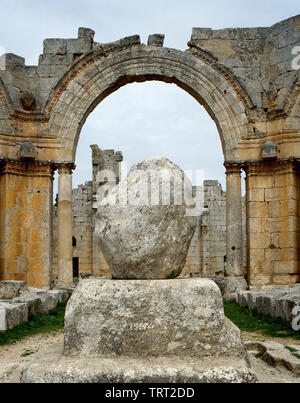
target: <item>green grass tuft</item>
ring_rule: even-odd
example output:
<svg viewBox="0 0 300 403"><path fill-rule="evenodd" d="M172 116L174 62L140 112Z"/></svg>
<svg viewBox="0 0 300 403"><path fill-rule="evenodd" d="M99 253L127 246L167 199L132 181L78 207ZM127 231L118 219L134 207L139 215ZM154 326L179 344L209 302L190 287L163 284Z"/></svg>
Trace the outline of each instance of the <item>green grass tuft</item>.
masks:
<svg viewBox="0 0 300 403"><path fill-rule="evenodd" d="M33 352L27 351L23 353L23 355L22 353L20 357L24 357L23 358L31 355L35 353Z"/></svg>
<svg viewBox="0 0 300 403"><path fill-rule="evenodd" d="M299 352L295 349L291 347L287 346L284 347L292 353L296 353Z"/></svg>
<svg viewBox="0 0 300 403"><path fill-rule="evenodd" d="M175 271L172 271L168 277L166 278L167 280L176 279L176 275Z"/></svg>
<svg viewBox="0 0 300 403"><path fill-rule="evenodd" d="M32 336L37 334L46 333L57 331L63 329L64 325L64 319L66 304L60 304L57 308L51 311L47 314L41 315L33 315L30 320L30 321L19 325L16 327L6 332L0 332L0 346L12 343L21 340L26 337Z"/></svg>
<svg viewBox="0 0 300 403"><path fill-rule="evenodd" d="M252 333L259 333L263 335L275 338L292 338L296 340L300 340L300 332L297 332L292 329L290 324L286 322L279 318L273 318L269 316L257 313L257 312L249 310L248 308L242 307L233 302L224 302L224 308L226 317L232 321L240 330Z"/></svg>

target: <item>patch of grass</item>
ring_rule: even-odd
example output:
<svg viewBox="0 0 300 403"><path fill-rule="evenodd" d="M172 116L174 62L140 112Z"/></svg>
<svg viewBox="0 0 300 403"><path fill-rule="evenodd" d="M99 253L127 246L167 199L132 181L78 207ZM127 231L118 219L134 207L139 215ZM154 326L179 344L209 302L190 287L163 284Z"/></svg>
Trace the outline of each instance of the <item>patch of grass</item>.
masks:
<svg viewBox="0 0 300 403"><path fill-rule="evenodd" d="M19 356L23 358L31 355L35 353L34 352L28 351L25 352Z"/></svg>
<svg viewBox="0 0 300 403"><path fill-rule="evenodd" d="M233 302L224 302L224 308L226 317L228 318L242 331L257 333L275 338L292 338L296 340L300 340L300 332L297 332L292 329L290 324L286 322L279 318L273 318L269 316L257 313L257 312L249 310L248 308L242 307Z"/></svg>
<svg viewBox="0 0 300 403"><path fill-rule="evenodd" d="M172 271L168 277L166 278L167 280L176 279L176 275L175 271Z"/></svg>
<svg viewBox="0 0 300 403"><path fill-rule="evenodd" d="M296 358L300 359L300 354L299 356L298 350L295 349L291 347L287 346L285 346L286 349L291 352L292 355Z"/></svg>
<svg viewBox="0 0 300 403"><path fill-rule="evenodd" d="M291 347L287 346L284 347L292 353L296 353L299 352L295 349Z"/></svg>
<svg viewBox="0 0 300 403"><path fill-rule="evenodd" d="M295 349L291 347L287 346L284 347L288 350L289 350L294 357L300 359L300 355L298 354L298 350Z"/></svg>
<svg viewBox="0 0 300 403"><path fill-rule="evenodd" d="M63 329L64 325L64 319L66 304L60 304L56 309L52 310L47 314L41 315L33 315L29 321L19 325L16 327L6 332L0 332L0 346L3 345L13 343L27 337L43 333L47 333Z"/></svg>

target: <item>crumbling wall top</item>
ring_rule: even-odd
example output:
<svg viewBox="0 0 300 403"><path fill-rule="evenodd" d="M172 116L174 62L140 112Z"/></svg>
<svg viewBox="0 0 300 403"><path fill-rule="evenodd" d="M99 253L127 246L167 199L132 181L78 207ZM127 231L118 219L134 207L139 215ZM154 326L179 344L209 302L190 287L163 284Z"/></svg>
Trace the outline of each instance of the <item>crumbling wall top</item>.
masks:
<svg viewBox="0 0 300 403"><path fill-rule="evenodd" d="M214 62L222 64L236 76L250 96L254 107L260 108L262 120L268 118L268 114L284 109L296 83L300 81L300 69L293 68L293 61L295 57L293 50L296 46L300 46L300 14L267 28L232 28L217 30L213 30L209 28L193 28L191 40L188 45L192 48L198 48L199 52L207 53L215 57Z"/></svg>

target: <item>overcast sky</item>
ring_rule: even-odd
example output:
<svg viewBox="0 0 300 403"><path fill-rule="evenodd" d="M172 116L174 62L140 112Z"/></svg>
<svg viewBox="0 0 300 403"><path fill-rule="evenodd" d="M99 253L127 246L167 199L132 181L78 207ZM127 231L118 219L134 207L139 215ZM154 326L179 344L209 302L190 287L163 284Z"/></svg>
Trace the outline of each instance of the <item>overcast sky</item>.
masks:
<svg viewBox="0 0 300 403"><path fill-rule="evenodd" d="M270 26L275 23L300 13L299 0L210 0L77 0L0 0L0 47L11 53L25 57L27 65L37 65L44 38L76 38L79 26L91 28L96 32L95 40L99 42L110 42L129 35L139 34L145 44L150 33L162 33L166 35L165 46L185 50L193 27L209 27L213 28ZM225 182L221 144L215 125L205 110L190 96L182 90L173 85L156 82L127 85L105 99L89 117L82 131L77 152L77 169L74 175L74 186L91 179L91 157L90 144L98 144L101 148L122 150L129 167L136 162L150 157L165 156L177 163L184 169L204 169L206 179L218 179L224 186Z"/></svg>

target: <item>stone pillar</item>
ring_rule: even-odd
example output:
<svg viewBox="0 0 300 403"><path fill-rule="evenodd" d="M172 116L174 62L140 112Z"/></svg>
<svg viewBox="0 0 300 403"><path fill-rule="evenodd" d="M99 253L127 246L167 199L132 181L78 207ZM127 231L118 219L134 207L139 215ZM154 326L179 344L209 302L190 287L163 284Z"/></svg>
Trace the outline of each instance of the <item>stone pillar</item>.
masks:
<svg viewBox="0 0 300 403"><path fill-rule="evenodd" d="M73 164L63 164L58 167L59 176L58 181L58 282L64 284L70 284L73 282L72 251L72 171L74 168Z"/></svg>
<svg viewBox="0 0 300 403"><path fill-rule="evenodd" d="M0 280L12 280L25 281L29 286L48 289L51 284L52 260L52 215L53 193L53 167L51 163L32 160L6 160L1 162L0 167Z"/></svg>
<svg viewBox="0 0 300 403"><path fill-rule="evenodd" d="M243 266L243 243L242 220L242 206L241 183L241 166L237 163L225 163L226 171L226 233L227 241L227 269L226 267L227 276L234 277L242 277L244 273Z"/></svg>

